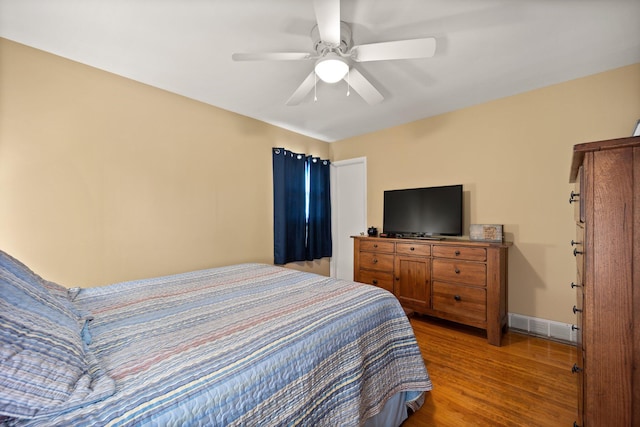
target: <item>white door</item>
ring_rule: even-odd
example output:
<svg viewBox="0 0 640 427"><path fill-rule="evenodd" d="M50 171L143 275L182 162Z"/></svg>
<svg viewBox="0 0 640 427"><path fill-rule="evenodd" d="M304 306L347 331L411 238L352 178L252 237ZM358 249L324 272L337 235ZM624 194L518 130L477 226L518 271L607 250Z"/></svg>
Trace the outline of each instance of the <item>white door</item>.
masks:
<svg viewBox="0 0 640 427"><path fill-rule="evenodd" d="M353 280L353 239L350 237L367 231L366 173L366 157L332 162L331 175L332 230L333 254L330 264L330 273L332 277L349 280Z"/></svg>

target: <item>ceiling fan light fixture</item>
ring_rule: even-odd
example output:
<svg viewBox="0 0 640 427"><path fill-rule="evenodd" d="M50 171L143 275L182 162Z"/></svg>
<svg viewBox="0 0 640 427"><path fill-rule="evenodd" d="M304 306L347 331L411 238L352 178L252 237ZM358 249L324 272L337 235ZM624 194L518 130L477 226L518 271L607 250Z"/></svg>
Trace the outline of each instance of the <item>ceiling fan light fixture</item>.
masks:
<svg viewBox="0 0 640 427"><path fill-rule="evenodd" d="M333 52L331 52L317 61L315 65L315 72L320 79L327 83L335 83L343 79L349 70L349 66L346 60L339 55Z"/></svg>

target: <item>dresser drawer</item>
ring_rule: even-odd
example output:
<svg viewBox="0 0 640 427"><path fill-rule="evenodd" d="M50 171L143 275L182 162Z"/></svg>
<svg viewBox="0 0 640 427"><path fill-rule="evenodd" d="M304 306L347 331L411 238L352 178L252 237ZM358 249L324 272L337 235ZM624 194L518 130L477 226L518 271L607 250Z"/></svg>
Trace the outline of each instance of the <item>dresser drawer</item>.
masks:
<svg viewBox="0 0 640 427"><path fill-rule="evenodd" d="M434 280L447 281L477 286L486 286L486 264L471 262L440 259L433 259L432 275Z"/></svg>
<svg viewBox="0 0 640 427"><path fill-rule="evenodd" d="M368 252L360 251L360 269L368 269L384 271L393 272L394 260L394 254L389 254L373 252Z"/></svg>
<svg viewBox="0 0 640 427"><path fill-rule="evenodd" d="M364 270L360 270L359 275L359 282L377 286L386 290L393 292L393 272L387 272Z"/></svg>
<svg viewBox="0 0 640 427"><path fill-rule="evenodd" d="M470 287L433 281L433 309L442 312L476 321L486 322L486 292L484 288Z"/></svg>
<svg viewBox="0 0 640 427"><path fill-rule="evenodd" d="M585 392L585 374L584 370L585 366L585 352L578 349L577 354L576 367L580 369L572 369L572 372L576 375L578 388L578 421L574 424L580 426L585 426L584 419L584 401L586 393Z"/></svg>
<svg viewBox="0 0 640 427"><path fill-rule="evenodd" d="M583 170L582 166L579 167L577 178L576 176L575 186L570 198L570 203L574 203L574 220L579 223L584 223L585 217L585 205L582 201L581 192L582 190Z"/></svg>
<svg viewBox="0 0 640 427"><path fill-rule="evenodd" d="M577 285L583 285L584 273L584 228L580 223L576 227L576 238L572 242L576 264L576 273Z"/></svg>
<svg viewBox="0 0 640 427"><path fill-rule="evenodd" d="M360 251L369 251L382 252L393 253L395 249L395 243L393 242L378 240L362 240L360 243Z"/></svg>
<svg viewBox="0 0 640 427"><path fill-rule="evenodd" d="M576 316L576 322L573 327L576 334L576 344L578 349L586 350L586 343L583 338L583 334L582 332L584 327L583 323L584 315L584 295L582 286L576 286L576 302L574 312Z"/></svg>
<svg viewBox="0 0 640 427"><path fill-rule="evenodd" d="M459 259L473 261L486 261L486 248L477 248L457 246L443 246L434 246L433 252L433 256L437 257Z"/></svg>
<svg viewBox="0 0 640 427"><path fill-rule="evenodd" d="M396 254L406 255L429 256L431 252L431 246L427 244L403 243L397 243L396 248Z"/></svg>

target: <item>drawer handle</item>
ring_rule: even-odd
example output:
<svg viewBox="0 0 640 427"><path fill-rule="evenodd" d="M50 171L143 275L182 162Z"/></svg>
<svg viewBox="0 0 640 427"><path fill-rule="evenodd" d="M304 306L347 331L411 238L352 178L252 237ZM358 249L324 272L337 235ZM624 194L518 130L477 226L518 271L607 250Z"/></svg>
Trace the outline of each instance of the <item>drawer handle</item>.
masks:
<svg viewBox="0 0 640 427"><path fill-rule="evenodd" d="M571 286L572 289L577 287L581 287L581 286L573 282L572 281Z"/></svg>
<svg viewBox="0 0 640 427"><path fill-rule="evenodd" d="M569 202L570 204L574 202L577 202L580 195L579 193L575 193L574 191L571 191Z"/></svg>
<svg viewBox="0 0 640 427"><path fill-rule="evenodd" d="M373 285L377 285L378 284L378 280L377 279L373 279L372 283Z"/></svg>
<svg viewBox="0 0 640 427"><path fill-rule="evenodd" d="M460 270L457 268L455 268L454 271L456 274L460 274Z"/></svg>
<svg viewBox="0 0 640 427"><path fill-rule="evenodd" d="M583 311L582 309L578 309L574 304L573 309L573 313L576 314L579 312L580 313L584 312Z"/></svg>
<svg viewBox="0 0 640 427"><path fill-rule="evenodd" d="M379 263L378 262L378 260L374 258L372 262L375 264Z"/></svg>
<svg viewBox="0 0 640 427"><path fill-rule="evenodd" d="M577 248L574 248L573 253L574 256L577 256L579 254L584 254L584 252L582 251L578 251Z"/></svg>
<svg viewBox="0 0 640 427"><path fill-rule="evenodd" d="M414 251L416 249L414 247L410 247L410 251Z"/></svg>
<svg viewBox="0 0 640 427"><path fill-rule="evenodd" d="M572 331L576 331L581 329L575 325L572 325L571 327Z"/></svg>
<svg viewBox="0 0 640 427"><path fill-rule="evenodd" d="M378 248L378 245L376 244L373 245L374 248Z"/></svg>
<svg viewBox="0 0 640 427"><path fill-rule="evenodd" d="M459 256L460 254L460 252L461 251L457 250L454 252L455 256Z"/></svg>
<svg viewBox="0 0 640 427"><path fill-rule="evenodd" d="M578 373L583 371L583 368L581 368L576 364L574 364L571 370L572 373Z"/></svg>
<svg viewBox="0 0 640 427"><path fill-rule="evenodd" d="M454 300L459 301L461 301L461 299L460 295L455 295L454 298Z"/></svg>

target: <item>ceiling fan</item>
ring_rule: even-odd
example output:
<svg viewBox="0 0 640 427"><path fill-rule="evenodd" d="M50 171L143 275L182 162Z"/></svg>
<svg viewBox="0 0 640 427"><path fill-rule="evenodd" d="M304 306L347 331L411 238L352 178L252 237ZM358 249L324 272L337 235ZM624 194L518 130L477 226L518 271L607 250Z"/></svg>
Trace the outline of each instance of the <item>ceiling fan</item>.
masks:
<svg viewBox="0 0 640 427"><path fill-rule="evenodd" d="M314 7L317 23L311 31L314 52L234 53L231 58L235 61L278 60L316 60L314 70L310 73L287 101L286 105L298 105L316 84L316 76L326 83L335 83L343 79L368 103L372 105L381 102L384 98L376 88L354 67L355 63L374 61L433 57L436 47L436 39L432 37L366 44L354 46L351 37L351 29L348 24L340 20L340 0L314 0Z"/></svg>

